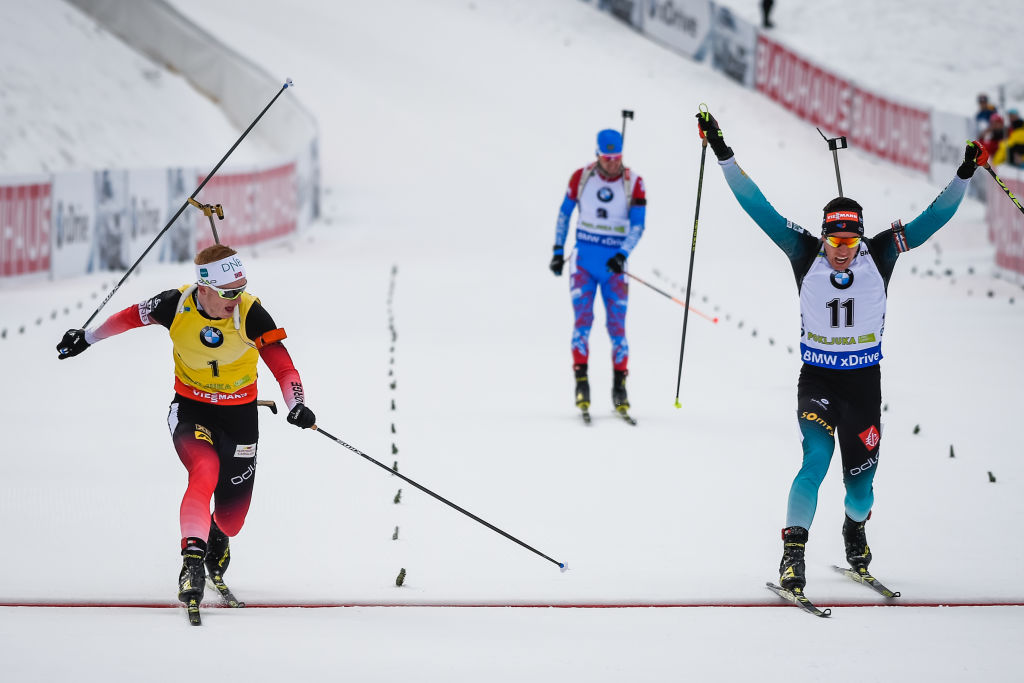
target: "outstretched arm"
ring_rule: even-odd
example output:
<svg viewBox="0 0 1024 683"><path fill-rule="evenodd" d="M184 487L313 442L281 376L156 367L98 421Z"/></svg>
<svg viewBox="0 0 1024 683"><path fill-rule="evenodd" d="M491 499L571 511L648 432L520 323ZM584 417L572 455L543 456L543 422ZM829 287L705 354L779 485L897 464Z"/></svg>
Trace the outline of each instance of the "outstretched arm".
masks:
<svg viewBox="0 0 1024 683"><path fill-rule="evenodd" d="M177 305L180 292L174 289L165 291L150 299L128 307L112 315L103 323L95 329L72 329L67 331L57 347L59 360L78 355L96 342L138 327L158 323L168 328L173 317L173 310Z"/></svg>
<svg viewBox="0 0 1024 683"><path fill-rule="evenodd" d="M963 162L958 169L956 175L930 205L915 218L904 226L908 248L915 248L923 244L952 218L965 196L970 180L978 166L983 166L988 160L988 153L978 140L967 143Z"/></svg>
<svg viewBox="0 0 1024 683"><path fill-rule="evenodd" d="M771 240L784 251L794 264L806 260L811 252L816 252L818 248L818 240L800 226L790 221L776 211L753 181L737 164L733 150L725 144L722 132L716 120L709 112L702 111L697 116L701 137L705 138L715 153L730 188L742 208Z"/></svg>

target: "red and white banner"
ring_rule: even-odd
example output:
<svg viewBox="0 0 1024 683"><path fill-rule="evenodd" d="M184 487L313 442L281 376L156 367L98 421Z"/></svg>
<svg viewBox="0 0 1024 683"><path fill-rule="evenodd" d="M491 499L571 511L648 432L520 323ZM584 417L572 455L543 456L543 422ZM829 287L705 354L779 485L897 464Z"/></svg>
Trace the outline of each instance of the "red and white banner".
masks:
<svg viewBox="0 0 1024 683"><path fill-rule="evenodd" d="M1000 267L1007 268L1019 273L1024 273L1024 215L999 187L992 187L986 192L987 212L987 219L990 235L990 241L996 246L996 262ZM1019 201L1024 194L1024 181L1002 178L1003 182ZM976 174L974 183L978 181L980 176L989 174L980 168Z"/></svg>
<svg viewBox="0 0 1024 683"><path fill-rule="evenodd" d="M246 173L220 174L213 177L196 199L205 204L223 205L224 220L213 218L221 243L236 248L295 233L298 228L298 183L296 173L296 164L292 162L281 166ZM196 251L215 244L208 218L200 211L190 207L195 216Z"/></svg>
<svg viewBox="0 0 1024 683"><path fill-rule="evenodd" d="M51 183L47 180L43 182L30 182L0 186L0 276L11 276L50 271Z"/></svg>
<svg viewBox="0 0 1024 683"><path fill-rule="evenodd" d="M900 103L867 91L850 80L834 74L800 56L761 33L758 39L754 87L800 117L834 134L847 137L850 145L900 165L925 173L929 173L931 160L931 120L929 111Z"/></svg>

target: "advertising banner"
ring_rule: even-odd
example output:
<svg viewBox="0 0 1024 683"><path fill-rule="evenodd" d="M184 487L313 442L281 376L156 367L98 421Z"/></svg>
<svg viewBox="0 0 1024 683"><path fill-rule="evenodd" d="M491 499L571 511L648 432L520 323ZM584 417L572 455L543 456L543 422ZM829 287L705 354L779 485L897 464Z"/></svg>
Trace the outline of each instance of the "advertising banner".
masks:
<svg viewBox="0 0 1024 683"><path fill-rule="evenodd" d="M733 14L729 8L713 5L711 31L711 66L716 70L749 88L754 86L754 65L757 43L757 31L754 25Z"/></svg>
<svg viewBox="0 0 1024 683"><path fill-rule="evenodd" d="M644 33L673 49L698 61L703 59L709 39L711 28L711 3L707 0L643 0L643 16L642 29Z"/></svg>
<svg viewBox="0 0 1024 683"><path fill-rule="evenodd" d="M60 172L53 176L53 254L51 271L54 278L78 276L87 272L93 248L95 225L94 172L89 171Z"/></svg>
<svg viewBox="0 0 1024 683"><path fill-rule="evenodd" d="M897 164L927 174L931 167L931 116L928 110L898 103L855 86L852 101L852 130L848 133L850 145Z"/></svg>
<svg viewBox="0 0 1024 683"><path fill-rule="evenodd" d="M94 172L93 177L95 210L94 208L95 224L92 254L90 258L87 272L105 271L126 272L134 261L131 257L130 246L130 220L129 171L121 169L102 169Z"/></svg>
<svg viewBox="0 0 1024 683"><path fill-rule="evenodd" d="M963 161L966 141L973 138L974 120L970 117L932 110L931 115L931 155L930 178L934 181L945 183L951 178L959 164ZM985 184L972 182L970 187L973 190Z"/></svg>
<svg viewBox="0 0 1024 683"><path fill-rule="evenodd" d="M841 135L847 134L852 129L851 108L854 86L847 79L831 74L792 52L782 45L759 34L757 47L755 73L755 88L787 109L811 123Z"/></svg>
<svg viewBox="0 0 1024 683"><path fill-rule="evenodd" d="M167 192L166 169L146 169L128 171L128 203L126 236L129 266L139 258L164 226L168 203ZM146 262L157 262L155 247L140 266L144 266ZM161 239L167 238L166 233Z"/></svg>
<svg viewBox="0 0 1024 683"><path fill-rule="evenodd" d="M986 192L987 216L991 242L996 246L996 265L1024 274L1024 215L997 185ZM1005 177L1001 172L1000 177L1009 190L1020 200L1024 193L1024 181ZM979 168L975 177L989 174Z"/></svg>
<svg viewBox="0 0 1024 683"><path fill-rule="evenodd" d="M797 115L833 134L846 135L851 147L863 150L902 166L928 174L931 164L931 117L929 111L897 102L867 91L849 80L831 73L760 33L758 37L754 87Z"/></svg>
<svg viewBox="0 0 1024 683"><path fill-rule="evenodd" d="M642 9L641 4L643 0L598 0L598 8L606 10L614 16L624 22L638 29L642 28Z"/></svg>
<svg viewBox="0 0 1024 683"><path fill-rule="evenodd" d="M300 229L308 228L320 214L320 169L318 140L314 139L309 144L304 153L300 154L296 160L296 169L298 200L298 225Z"/></svg>
<svg viewBox="0 0 1024 683"><path fill-rule="evenodd" d="M194 227L195 223L192 219L192 212L198 211L193 207L188 206L178 217L161 239L157 246L158 261L177 263L193 260L195 253ZM161 222L161 230L185 203L199 183L199 172L193 168L176 167L163 170L163 180L166 190L166 204Z"/></svg>
<svg viewBox="0 0 1024 683"><path fill-rule="evenodd" d="M31 177L17 180L0 186L0 276L10 276L46 272L51 268L51 211L52 187L47 177Z"/></svg>
<svg viewBox="0 0 1024 683"><path fill-rule="evenodd" d="M214 218L221 243L237 248L294 233L297 229L298 193L295 162L284 165L246 173L222 174L215 175L196 198L204 204L222 204L224 212L224 220ZM215 244L208 218L198 211L193 210L197 251Z"/></svg>

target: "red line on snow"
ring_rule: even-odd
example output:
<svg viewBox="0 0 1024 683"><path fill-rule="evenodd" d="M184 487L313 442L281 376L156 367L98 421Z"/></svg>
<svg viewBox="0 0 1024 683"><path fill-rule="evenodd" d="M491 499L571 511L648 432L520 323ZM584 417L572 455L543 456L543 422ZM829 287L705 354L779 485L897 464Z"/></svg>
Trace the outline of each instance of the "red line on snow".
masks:
<svg viewBox="0 0 1024 683"><path fill-rule="evenodd" d="M763 607L795 607L791 604L775 601L740 603L713 602L699 603L461 603L396 603L374 602L326 602L246 602L246 608L268 609L283 608L308 608L312 609L398 607L403 608L419 607L424 608L550 608L573 609L625 609L648 608L740 608ZM67 602L21 601L0 602L0 607L67 608L120 608L163 609L182 608L183 604L171 602L94 601ZM815 603L821 606L840 608L851 607L984 607L999 606L1024 607L1024 602L983 601L971 602L887 602L857 602ZM231 608L223 603L201 605L205 608Z"/></svg>

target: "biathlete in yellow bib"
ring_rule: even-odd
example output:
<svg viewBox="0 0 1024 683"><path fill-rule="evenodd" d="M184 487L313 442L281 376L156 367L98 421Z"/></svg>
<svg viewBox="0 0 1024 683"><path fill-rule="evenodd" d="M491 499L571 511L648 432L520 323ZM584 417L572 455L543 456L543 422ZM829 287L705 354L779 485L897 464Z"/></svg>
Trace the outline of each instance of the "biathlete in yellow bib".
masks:
<svg viewBox="0 0 1024 683"><path fill-rule="evenodd" d="M257 360L261 357L278 382L289 410L288 421L304 429L315 425L315 415L306 405L301 379L283 342L286 336L257 298L245 290L248 283L243 264L237 252L226 245L213 245L195 256L196 282L168 290L113 315L97 328L68 330L57 347L60 360L78 355L99 341L134 328L156 324L168 329L173 346L174 392L168 415L168 425L176 453L188 472L188 484L180 506L181 552L183 563L179 577L178 598L183 602L202 600L207 570L215 583L221 581L230 561L229 538L240 532L249 508L257 466L258 423L257 408Z"/></svg>

